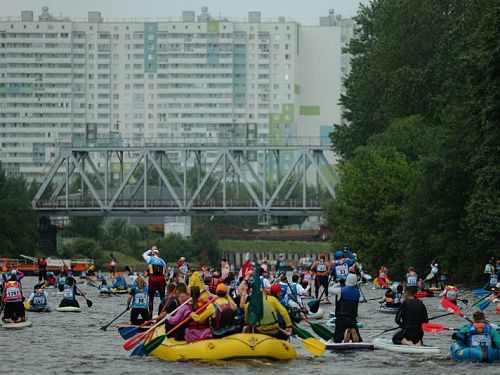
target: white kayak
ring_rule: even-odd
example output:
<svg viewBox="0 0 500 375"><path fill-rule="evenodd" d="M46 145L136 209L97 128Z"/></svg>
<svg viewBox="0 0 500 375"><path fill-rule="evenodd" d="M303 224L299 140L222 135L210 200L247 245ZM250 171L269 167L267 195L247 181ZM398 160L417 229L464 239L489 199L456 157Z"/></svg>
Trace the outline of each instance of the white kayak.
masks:
<svg viewBox="0 0 500 375"><path fill-rule="evenodd" d="M81 312L81 308L77 307L69 306L65 306L67 307L60 307L56 308L56 311L63 312Z"/></svg>
<svg viewBox="0 0 500 375"><path fill-rule="evenodd" d="M382 349L394 352L404 353L411 354L441 354L440 348L436 347L429 346L425 346L399 345L393 344L392 340L388 339L380 338L376 338L373 342L375 349Z"/></svg>
<svg viewBox="0 0 500 375"><path fill-rule="evenodd" d="M27 320L23 322L13 323L6 323L2 322L1 325L3 329L21 329L32 326L32 321L28 320Z"/></svg>
<svg viewBox="0 0 500 375"><path fill-rule="evenodd" d="M309 313L306 315L308 319L322 319L324 315L324 309L320 307L316 313Z"/></svg>

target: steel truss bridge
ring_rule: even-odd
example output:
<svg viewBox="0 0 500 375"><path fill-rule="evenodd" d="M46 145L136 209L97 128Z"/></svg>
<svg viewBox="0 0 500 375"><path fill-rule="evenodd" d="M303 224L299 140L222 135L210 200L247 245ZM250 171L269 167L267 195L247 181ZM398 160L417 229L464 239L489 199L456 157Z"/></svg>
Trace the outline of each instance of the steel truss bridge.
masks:
<svg viewBox="0 0 500 375"><path fill-rule="evenodd" d="M176 140L101 140L90 142L61 144L56 158L32 202L32 207L41 214L48 216L181 216L214 215L259 215L261 222L269 222L270 216L304 216L321 214L324 201L335 197L334 186L339 179L324 154L330 150L329 142L316 138L294 138L274 142L268 139L239 142L234 140Z"/></svg>

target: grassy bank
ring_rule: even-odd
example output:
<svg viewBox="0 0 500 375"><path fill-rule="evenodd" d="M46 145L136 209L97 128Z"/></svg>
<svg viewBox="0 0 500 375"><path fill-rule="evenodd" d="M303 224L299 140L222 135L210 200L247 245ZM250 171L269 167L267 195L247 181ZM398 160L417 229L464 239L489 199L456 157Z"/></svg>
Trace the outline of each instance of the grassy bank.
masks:
<svg viewBox="0 0 500 375"><path fill-rule="evenodd" d="M219 240L219 248L221 252L272 252L281 253L279 252L288 253L320 253L323 251L328 251L331 247L331 243L327 242L297 241L277 241L255 240L251 241L239 240Z"/></svg>

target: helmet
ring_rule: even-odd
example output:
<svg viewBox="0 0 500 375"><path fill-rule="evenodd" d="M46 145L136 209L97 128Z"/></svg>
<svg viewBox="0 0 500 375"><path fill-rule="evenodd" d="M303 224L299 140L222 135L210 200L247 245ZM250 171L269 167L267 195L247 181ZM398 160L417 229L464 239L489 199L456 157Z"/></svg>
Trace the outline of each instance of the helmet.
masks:
<svg viewBox="0 0 500 375"><path fill-rule="evenodd" d="M337 251L336 253L335 251L334 258L336 260L338 260L344 258L344 253L341 251Z"/></svg>
<svg viewBox="0 0 500 375"><path fill-rule="evenodd" d="M272 295L274 296L278 296L281 292L281 287L279 285L275 284L273 284L270 289Z"/></svg>

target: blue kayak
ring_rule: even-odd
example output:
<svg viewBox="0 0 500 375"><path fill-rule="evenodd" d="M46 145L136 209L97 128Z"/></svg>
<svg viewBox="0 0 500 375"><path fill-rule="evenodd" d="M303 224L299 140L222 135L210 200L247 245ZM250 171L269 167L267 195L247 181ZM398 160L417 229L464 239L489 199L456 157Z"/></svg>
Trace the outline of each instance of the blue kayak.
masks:
<svg viewBox="0 0 500 375"><path fill-rule="evenodd" d="M458 342L452 344L450 350L451 354L454 359L462 361L481 362L489 362L500 361L500 350L492 347L484 346L478 346L468 347Z"/></svg>

